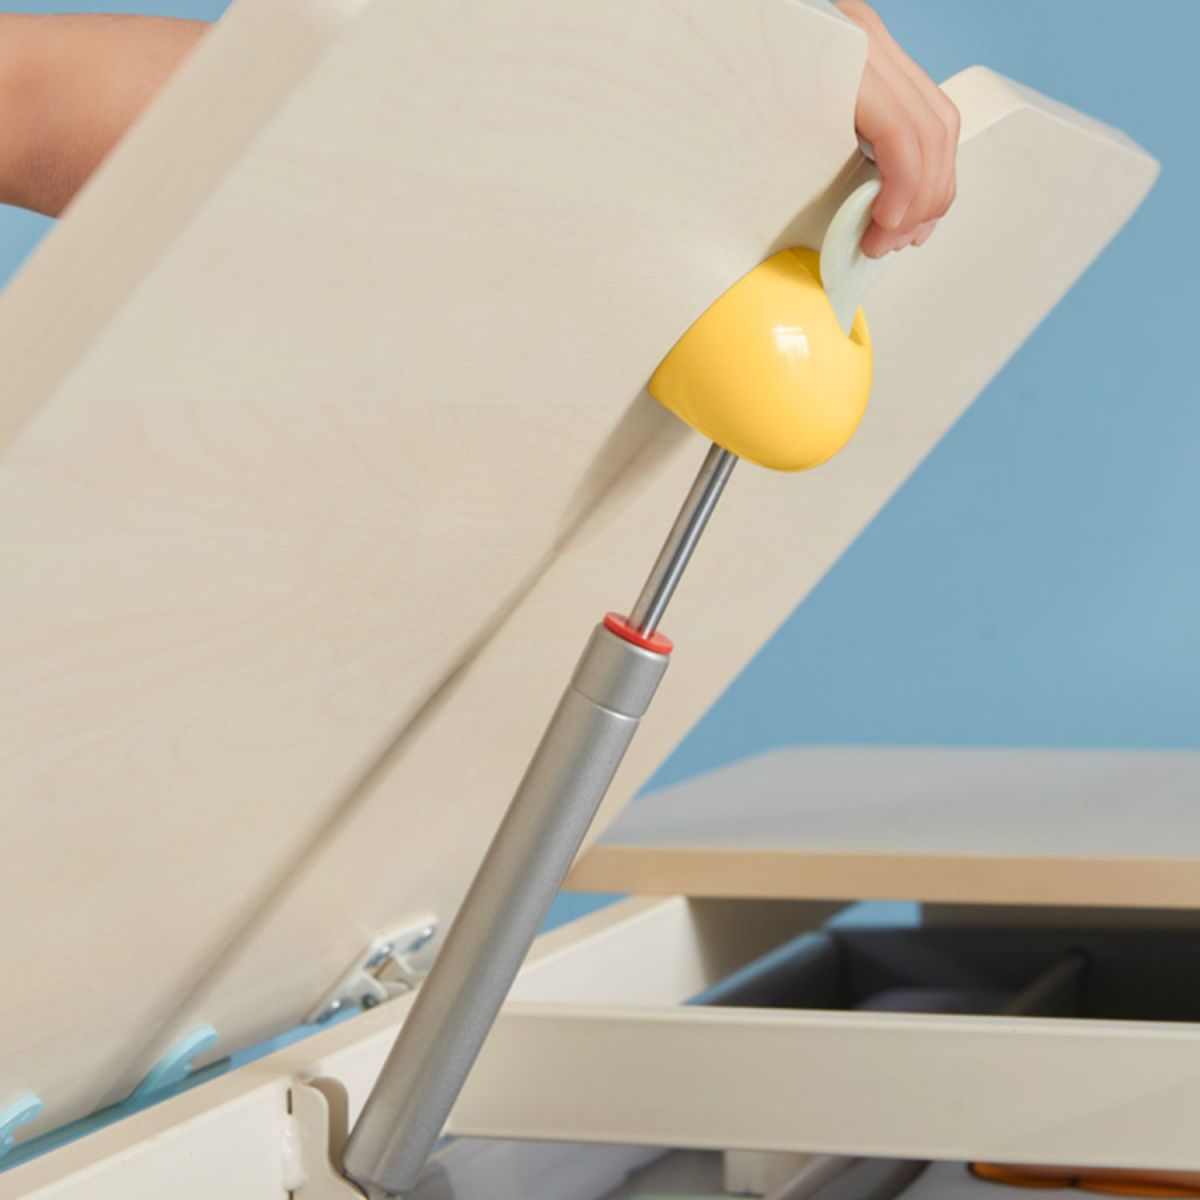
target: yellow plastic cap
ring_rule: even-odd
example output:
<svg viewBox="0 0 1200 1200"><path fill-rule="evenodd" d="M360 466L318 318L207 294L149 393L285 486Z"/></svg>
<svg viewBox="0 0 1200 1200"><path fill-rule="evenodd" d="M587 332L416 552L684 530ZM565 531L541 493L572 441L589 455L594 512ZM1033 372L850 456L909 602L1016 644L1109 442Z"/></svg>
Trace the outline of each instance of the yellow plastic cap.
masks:
<svg viewBox="0 0 1200 1200"><path fill-rule="evenodd" d="M771 257L738 281L695 321L659 366L648 387L654 397L701 434L744 459L781 471L807 470L826 461L846 445L865 414L872 378L872 350L863 310L857 310L849 336L843 332L821 284L817 251L790 248Z"/></svg>

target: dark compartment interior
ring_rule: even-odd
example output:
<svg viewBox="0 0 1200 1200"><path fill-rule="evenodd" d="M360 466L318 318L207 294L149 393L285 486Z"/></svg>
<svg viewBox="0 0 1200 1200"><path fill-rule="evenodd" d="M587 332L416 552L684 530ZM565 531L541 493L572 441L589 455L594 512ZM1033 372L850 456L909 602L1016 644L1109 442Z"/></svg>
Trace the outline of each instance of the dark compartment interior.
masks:
<svg viewBox="0 0 1200 1200"><path fill-rule="evenodd" d="M1139 929L1107 930L944 926L908 928L844 928L806 934L737 973L697 999L697 1003L750 1007L1080 1017L1135 1020L1200 1021L1200 931Z"/></svg>

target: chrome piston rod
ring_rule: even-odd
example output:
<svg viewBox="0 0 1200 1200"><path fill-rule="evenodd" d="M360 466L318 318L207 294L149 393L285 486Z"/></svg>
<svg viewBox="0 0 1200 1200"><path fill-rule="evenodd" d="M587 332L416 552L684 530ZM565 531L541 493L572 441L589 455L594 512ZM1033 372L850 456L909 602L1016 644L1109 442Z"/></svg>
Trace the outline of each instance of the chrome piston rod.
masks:
<svg viewBox="0 0 1200 1200"><path fill-rule="evenodd" d="M648 578L629 616L629 623L638 632L649 635L656 631L737 460L732 453L714 444L709 451Z"/></svg>

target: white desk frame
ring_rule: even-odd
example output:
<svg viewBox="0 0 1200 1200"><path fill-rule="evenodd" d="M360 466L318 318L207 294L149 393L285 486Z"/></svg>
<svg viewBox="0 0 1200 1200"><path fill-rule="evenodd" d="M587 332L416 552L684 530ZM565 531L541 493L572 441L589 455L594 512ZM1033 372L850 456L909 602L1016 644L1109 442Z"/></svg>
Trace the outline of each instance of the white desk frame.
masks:
<svg viewBox="0 0 1200 1200"><path fill-rule="evenodd" d="M682 1147L1052 1162L1186 1169L1198 1164L1191 1097L1200 1074L1200 1027L1176 1024L693 1008L678 1005L743 962L830 915L831 906L760 902L694 902L629 900L541 939L452 1117L451 1132L469 1136ZM358 1113L410 1001L403 998L1 1175L0 1200L212 1200L257 1200L288 1195L323 1200L352 1196L318 1161L322 1132L298 1127L291 1113L294 1086L314 1080L333 1098L336 1128Z"/></svg>

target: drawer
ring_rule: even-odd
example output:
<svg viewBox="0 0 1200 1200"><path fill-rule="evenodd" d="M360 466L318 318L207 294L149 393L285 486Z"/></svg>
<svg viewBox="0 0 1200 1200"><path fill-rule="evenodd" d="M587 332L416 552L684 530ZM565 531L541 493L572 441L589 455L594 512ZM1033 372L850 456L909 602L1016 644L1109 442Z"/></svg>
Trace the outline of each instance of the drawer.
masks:
<svg viewBox="0 0 1200 1200"><path fill-rule="evenodd" d="M943 925L914 928L843 928L814 931L776 948L681 1006L637 1002L637 981L627 979L626 1002L615 1005L512 1004L489 1042L452 1121L458 1133L514 1138L533 1128L554 1139L693 1148L779 1150L861 1156L1193 1169L1200 1167L1200 998L1199 931L1180 926L1175 914L1141 914L1137 928L1058 927L1031 909L1024 924Z"/></svg>
<svg viewBox="0 0 1200 1200"><path fill-rule="evenodd" d="M832 929L809 933L740 970L698 998L702 1003L772 1009L842 1010L1089 1018L1103 1021L1200 1022L1200 929L1142 927L1125 929L1027 926L954 927L875 927Z"/></svg>

